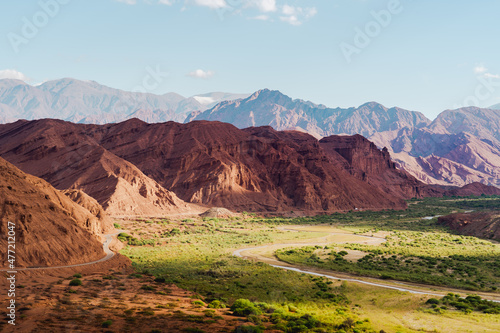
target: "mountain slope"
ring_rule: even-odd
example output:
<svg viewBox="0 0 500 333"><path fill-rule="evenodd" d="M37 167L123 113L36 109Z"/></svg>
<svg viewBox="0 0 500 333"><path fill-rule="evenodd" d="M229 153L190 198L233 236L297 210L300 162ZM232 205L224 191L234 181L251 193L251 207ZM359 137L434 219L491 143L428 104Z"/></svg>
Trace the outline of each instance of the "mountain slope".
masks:
<svg viewBox="0 0 500 333"><path fill-rule="evenodd" d="M0 246L7 250L7 222L10 221L16 224L16 267L76 264L96 260L104 257L102 246L86 227L92 230L100 229L97 218L55 189L45 181L22 172L0 157L0 209L1 231ZM7 251L2 251L2 268L7 265Z"/></svg>
<svg viewBox="0 0 500 333"><path fill-rule="evenodd" d="M234 99L248 96L243 94L213 93L186 98L176 93L169 93L162 95L157 95L149 93L129 92L104 86L92 81L82 81L66 78L47 82L37 86L32 86L22 81L6 79L0 80L0 109L1 113L0 124L21 119L29 119L55 118L73 122L102 124L121 121L136 117L151 122L161 122L173 120L182 122L190 112L204 110L223 100Z"/></svg>
<svg viewBox="0 0 500 333"><path fill-rule="evenodd" d="M461 132L457 134L435 133L427 129L404 129L397 131L377 133L369 138L378 146L388 147L390 154L401 168L409 172L421 181L432 184L451 185L463 186L475 182L480 182L487 185L500 186L500 147L472 135Z"/></svg>
<svg viewBox="0 0 500 333"><path fill-rule="evenodd" d="M376 188L390 195L406 199L417 198L440 195L440 190L432 187L420 182L405 171L397 169L387 149L379 150L374 143L359 135L352 136L332 136L324 138L319 141L322 148L329 153L332 158L341 161L340 165L351 174L360 179L367 182Z"/></svg>
<svg viewBox="0 0 500 333"><path fill-rule="evenodd" d="M90 125L78 125L58 120L42 120L34 122L21 121L11 124L0 126L0 155L27 172L45 179L58 189L80 189L100 203L109 215L142 215L146 214L159 215L166 212L178 212L188 210L186 203L145 175L131 163L120 158L103 148L92 138L85 134L97 127Z"/></svg>
<svg viewBox="0 0 500 333"><path fill-rule="evenodd" d="M200 120L222 121L230 123L240 128L244 128L252 126L271 126L277 130L302 129L315 136L327 136L337 134L360 134L364 136L368 136L376 132L397 129L405 127L415 127L419 128L427 125L431 122L421 113L409 111L398 108L392 108L388 109L381 105L373 102L364 104L358 108L343 109L339 108L334 109L301 100L294 100L278 91L264 89L243 100L223 102L213 108L198 114L193 114L185 121Z"/></svg>
<svg viewBox="0 0 500 333"><path fill-rule="evenodd" d="M453 134L466 133L471 134L481 139L490 144L492 143L500 147L500 110L487 109L483 109L475 107L470 107L454 110L447 110L438 115L438 116L428 127L433 133L446 134Z"/></svg>
<svg viewBox="0 0 500 333"><path fill-rule="evenodd" d="M330 164L314 138L308 135L294 132L294 136L302 135L308 138L297 144L294 140L284 139L283 133L275 131L270 128L259 128L240 130L229 124L214 122L193 122L184 125L175 123L157 124L146 124L131 120L111 127L108 133L102 138L104 147L119 156L133 163L151 177L186 201L214 206L221 206L238 210L261 210L278 211L298 209L314 211L319 210L342 210L357 207L404 207L402 200L390 198L382 193L377 197L374 193L378 191L348 175L343 176Z"/></svg>

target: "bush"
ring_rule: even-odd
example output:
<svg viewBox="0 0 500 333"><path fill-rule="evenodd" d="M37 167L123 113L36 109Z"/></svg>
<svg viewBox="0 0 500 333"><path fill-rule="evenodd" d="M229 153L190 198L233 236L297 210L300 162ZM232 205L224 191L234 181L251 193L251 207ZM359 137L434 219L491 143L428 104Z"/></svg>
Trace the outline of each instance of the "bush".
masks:
<svg viewBox="0 0 500 333"><path fill-rule="evenodd" d="M440 303L441 302L437 299L435 298L431 298L425 302L427 303L425 304L436 304L436 305Z"/></svg>
<svg viewBox="0 0 500 333"><path fill-rule="evenodd" d="M198 307L204 307L205 305L206 304L202 301L198 300L195 301L194 300L192 304Z"/></svg>
<svg viewBox="0 0 500 333"><path fill-rule="evenodd" d="M72 280L69 283L70 286L80 286L82 285L82 281L80 279L76 278Z"/></svg>
<svg viewBox="0 0 500 333"><path fill-rule="evenodd" d="M239 299L234 302L234 303L230 308L234 315L239 316L247 316L252 314L256 315L260 315L263 313L262 312L259 308L255 306L255 304L247 299Z"/></svg>
<svg viewBox="0 0 500 333"><path fill-rule="evenodd" d="M112 320L107 320L103 322L102 322L101 326L104 328L107 328L111 326L112 324Z"/></svg>
<svg viewBox="0 0 500 333"><path fill-rule="evenodd" d="M77 273L72 276L75 278L82 278L82 274L78 273Z"/></svg>
<svg viewBox="0 0 500 333"><path fill-rule="evenodd" d="M226 305L220 301L219 300L215 300L210 303L209 303L207 307L210 308L217 309L221 309L226 308Z"/></svg>

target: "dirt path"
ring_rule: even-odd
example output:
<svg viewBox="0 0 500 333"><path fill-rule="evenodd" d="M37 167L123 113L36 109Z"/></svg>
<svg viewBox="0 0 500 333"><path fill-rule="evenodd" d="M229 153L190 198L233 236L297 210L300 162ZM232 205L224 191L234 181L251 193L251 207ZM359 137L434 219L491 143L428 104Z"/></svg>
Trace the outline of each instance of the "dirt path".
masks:
<svg viewBox="0 0 500 333"><path fill-rule="evenodd" d="M106 238L103 244L103 249L106 255L106 256L98 260L90 262L70 265L58 266L48 266L32 267L9 269L0 269L0 271L21 271L38 270L53 269L68 268L85 266L100 263L109 260L115 256L115 253L109 249L109 244L113 241L113 237L118 235L123 230L120 230L112 234L102 235Z"/></svg>
<svg viewBox="0 0 500 333"><path fill-rule="evenodd" d="M345 243L352 243L378 245L385 242L385 238L357 235L341 230L330 228L332 231L321 230L319 227L300 227L291 227L283 228L283 230L294 231L316 232L320 231L330 234L327 236L305 240L301 242L294 242L278 244L272 244L256 247L239 249L233 252L233 255L241 258L263 262L277 268L304 273L316 276L322 276L330 279L346 281L365 284L373 286L417 294L436 296L441 297L451 292L465 295L473 293L491 301L500 302L500 295L496 294L488 293L475 292L450 288L412 283L385 280L367 277L362 277L346 273L329 271L324 269L289 264L279 260L274 255L275 251L279 249L291 247L316 246L325 246L334 243L340 244Z"/></svg>

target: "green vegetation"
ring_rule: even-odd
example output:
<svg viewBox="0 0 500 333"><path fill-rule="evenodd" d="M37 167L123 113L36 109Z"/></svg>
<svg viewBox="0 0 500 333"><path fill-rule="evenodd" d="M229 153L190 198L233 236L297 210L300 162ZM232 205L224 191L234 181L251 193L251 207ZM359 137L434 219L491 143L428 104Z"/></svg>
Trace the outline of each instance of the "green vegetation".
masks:
<svg viewBox="0 0 500 333"><path fill-rule="evenodd" d="M317 249L313 247L307 247L296 249L284 249L276 252L277 258L288 263L305 265L360 275L460 288L472 290L495 291L500 281L500 246L473 237L450 235L439 228L435 228L432 221L427 221L427 231L394 231L386 237L387 241L380 246L355 244L338 245L335 247L345 249L339 253L325 249ZM348 253L344 250L355 250L365 252L365 256L356 261L347 260L343 257Z"/></svg>
<svg viewBox="0 0 500 333"><path fill-rule="evenodd" d="M154 245L155 241L151 239L138 239L125 233L120 233L117 237L120 241L125 242L129 245L138 246L150 245Z"/></svg>
<svg viewBox="0 0 500 333"><path fill-rule="evenodd" d="M411 202L407 211L355 212L310 218L315 220L334 224L338 227L359 234L371 236L383 231L387 242L378 246L372 245L350 244L334 245L343 251L338 252L310 247L277 250L276 255L280 260L290 263L310 266L359 275L436 285L453 287L470 290L496 291L500 282L500 246L484 240L469 236L455 235L448 229L436 224L436 219L421 219L423 217L446 214L463 209L491 207L500 204L498 197L483 197L479 198L453 200L449 198L440 199L432 198ZM350 260L343 258L349 250L362 251L365 255L358 260Z"/></svg>
<svg viewBox="0 0 500 333"><path fill-rule="evenodd" d="M470 313L474 311L481 312L489 314L500 314L500 304L490 301L482 299L480 296L474 295L470 295L464 298L460 297L460 295L449 293L449 294L440 299L432 298L427 300L426 304L430 305L431 309L438 313L443 313L443 311L452 308L462 311L466 313Z"/></svg>
<svg viewBox="0 0 500 333"><path fill-rule="evenodd" d="M80 286L82 285L82 281L80 279L76 278L74 279L69 282L69 286Z"/></svg>
<svg viewBox="0 0 500 333"><path fill-rule="evenodd" d="M436 224L436 219L421 219L428 216L442 215L466 210L487 208L498 203L496 197L483 198L437 199L413 200L406 211L359 211L312 217L288 218L261 218L253 214L227 219L205 218L194 221L187 219L176 221L163 220L138 221L124 221L121 225L131 233L121 233L118 238L128 244L121 252L131 259L137 272L128 277L133 278L153 274L158 283L175 284L180 287L197 293L208 308L217 309L229 306L234 314L243 316L250 324L244 323L238 328L241 332L273 327L284 332L373 332L372 324L366 319L377 321L370 313L359 310L361 306L372 310L377 301L363 298L366 294L348 285L318 277L274 268L264 263L247 261L230 255L234 250L274 243L296 243L306 239L315 239L326 235L323 226L333 226L360 235L387 238L383 245L337 244L324 246L283 249L276 254L282 259L289 262L363 275L486 291L494 291L499 284L500 271L499 246L473 237L459 236ZM320 225L315 232L293 232L285 230L285 225ZM376 291L372 294L401 298L395 291ZM412 297L404 298L404 306L417 311L418 307L412 308L415 301ZM359 292L364 303L351 305L362 301L351 297L353 292ZM388 326L393 331L407 332L399 326ZM355 259L351 258L353 251L361 255ZM382 322L377 322L380 328L388 329ZM417 301L416 306L423 306L424 301ZM478 317L477 322L486 319Z"/></svg>

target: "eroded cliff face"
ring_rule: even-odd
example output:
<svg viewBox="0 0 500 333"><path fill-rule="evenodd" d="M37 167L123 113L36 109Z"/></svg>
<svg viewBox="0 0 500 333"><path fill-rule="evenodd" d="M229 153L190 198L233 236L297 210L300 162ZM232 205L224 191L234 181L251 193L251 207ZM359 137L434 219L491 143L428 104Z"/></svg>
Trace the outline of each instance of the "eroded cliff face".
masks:
<svg viewBox="0 0 500 333"><path fill-rule="evenodd" d="M380 175L390 170L396 170L395 164L391 159L387 149L380 150L371 142L360 135L348 136L338 136L336 135L324 138L319 141L323 148L330 152L334 151L346 161L349 167L349 171L354 174L363 179L366 179L370 176L375 176Z"/></svg>
<svg viewBox="0 0 500 333"><path fill-rule="evenodd" d="M101 230L98 218L54 188L47 182L34 176L28 175L0 157L0 211L1 229L0 247L7 249L7 222L10 221L16 224L16 266L20 267L33 266L46 266L76 264L100 259L105 256L102 245L92 233ZM2 251L2 268L7 264L7 251Z"/></svg>
<svg viewBox="0 0 500 333"><path fill-rule="evenodd" d="M417 198L428 196L437 196L442 195L442 190L428 185L421 182L408 173L402 170L398 170L387 149L385 148L380 151L374 143L359 135L352 136L332 136L319 140L321 146L329 155L333 160L340 160L336 162L351 174L390 195L404 199Z"/></svg>
<svg viewBox="0 0 500 333"><path fill-rule="evenodd" d="M81 190L77 189L70 189L61 191L74 202L81 206L91 213L92 215L96 217L96 221L88 219L85 224L86 229L90 231L93 234L97 235L102 234L109 233L114 230L113 222L103 208L95 199L91 197Z"/></svg>

